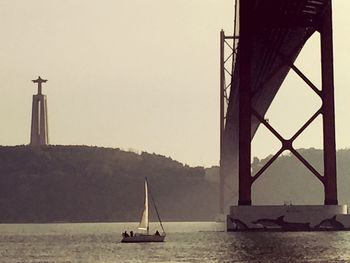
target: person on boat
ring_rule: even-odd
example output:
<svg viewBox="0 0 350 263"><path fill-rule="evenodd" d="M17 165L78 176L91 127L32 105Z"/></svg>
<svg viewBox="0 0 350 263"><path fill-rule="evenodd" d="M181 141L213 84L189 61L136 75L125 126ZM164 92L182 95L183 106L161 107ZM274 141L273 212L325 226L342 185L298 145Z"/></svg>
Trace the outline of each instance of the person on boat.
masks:
<svg viewBox="0 0 350 263"><path fill-rule="evenodd" d="M133 231L130 231L130 236L133 237L134 235Z"/></svg>
<svg viewBox="0 0 350 263"><path fill-rule="evenodd" d="M160 236L160 234L158 230L156 230L155 235L156 236Z"/></svg>
<svg viewBox="0 0 350 263"><path fill-rule="evenodd" d="M122 236L125 237L129 237L129 233L128 235L127 231L126 231L122 233Z"/></svg>

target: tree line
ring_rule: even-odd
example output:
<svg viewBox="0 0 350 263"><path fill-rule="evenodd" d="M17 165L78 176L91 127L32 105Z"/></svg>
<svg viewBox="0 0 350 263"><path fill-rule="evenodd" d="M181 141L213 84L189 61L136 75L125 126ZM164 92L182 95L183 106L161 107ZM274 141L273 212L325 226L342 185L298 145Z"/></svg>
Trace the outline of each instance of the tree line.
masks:
<svg viewBox="0 0 350 263"><path fill-rule="evenodd" d="M209 220L214 217L217 208L217 185L205 180L205 169L201 167L190 167L165 156L143 152L139 154L118 149L82 146L46 146L40 147L16 146L14 147L0 147L0 222L76 222L115 221L135 221L139 220L144 201L144 177L148 178L153 195L157 201L158 208L164 220Z"/></svg>

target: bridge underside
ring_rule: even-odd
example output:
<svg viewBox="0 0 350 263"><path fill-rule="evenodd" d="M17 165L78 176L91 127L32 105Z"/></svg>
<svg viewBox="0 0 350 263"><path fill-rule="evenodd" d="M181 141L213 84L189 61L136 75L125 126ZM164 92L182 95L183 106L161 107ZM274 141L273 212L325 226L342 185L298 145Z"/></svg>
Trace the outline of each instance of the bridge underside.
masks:
<svg viewBox="0 0 350 263"><path fill-rule="evenodd" d="M221 168L225 178L225 184L238 185L238 205L251 205L251 187L254 182L277 157L285 150L290 150L321 182L325 188L325 204L337 204L334 116L332 19L331 0L244 0L237 3L239 10L239 30L236 56L232 71L231 89L226 116L225 128L223 138L223 155ZM287 75L291 69L299 75L322 100L322 108L291 138L286 139L281 136L264 120L264 116ZM320 175L292 146L294 139L299 136L316 117L321 114L323 118L324 150L324 174ZM255 175L251 175L251 141L260 124L264 125L281 141L282 147L265 167ZM306 42L316 31L320 33L321 39L321 49L322 87L318 88L293 64Z"/></svg>

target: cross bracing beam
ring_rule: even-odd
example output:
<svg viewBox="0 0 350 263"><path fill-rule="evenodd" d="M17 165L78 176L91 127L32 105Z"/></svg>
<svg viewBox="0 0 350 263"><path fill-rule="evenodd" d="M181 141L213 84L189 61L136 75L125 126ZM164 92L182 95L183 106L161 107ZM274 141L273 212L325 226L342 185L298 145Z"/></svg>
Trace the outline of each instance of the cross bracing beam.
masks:
<svg viewBox="0 0 350 263"><path fill-rule="evenodd" d="M261 123L265 124L264 117L277 92L291 69L312 88L322 101L322 108L313 115L293 137L289 139L282 138L273 132L282 143L282 147L268 164L270 164L286 149L290 150L323 184L325 188L325 204L337 204L335 157L333 70L332 17L330 0L243 0L238 2L239 8L239 30L234 36L239 38L235 64L232 68L231 90L225 120L222 148L223 157L221 161L226 170L230 170L235 178L239 177L239 196L238 205L251 205L251 185L262 173L268 167L264 167L257 177L252 177L250 170L250 143L257 129ZM324 154L325 168L324 175L320 175L292 146L294 139L320 114L322 114L324 126ZM322 88L319 89L293 64L306 42L317 30L321 36L322 76ZM232 172L236 166L240 169Z"/></svg>

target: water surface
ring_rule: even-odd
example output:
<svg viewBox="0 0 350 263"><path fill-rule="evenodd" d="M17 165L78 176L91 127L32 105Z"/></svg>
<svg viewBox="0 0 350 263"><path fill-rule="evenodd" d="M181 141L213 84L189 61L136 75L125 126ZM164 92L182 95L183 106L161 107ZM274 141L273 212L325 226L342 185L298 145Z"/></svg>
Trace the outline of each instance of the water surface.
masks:
<svg viewBox="0 0 350 263"><path fill-rule="evenodd" d="M167 231L166 243L120 244L121 234L124 230L134 230L138 223L104 223L70 224L6 224L0 225L0 262L13 263L78 263L147 262L273 262L350 262L350 232L321 232L259 233L228 233L224 231L224 224L212 222L166 223L164 225ZM154 231L160 226L152 225Z"/></svg>

